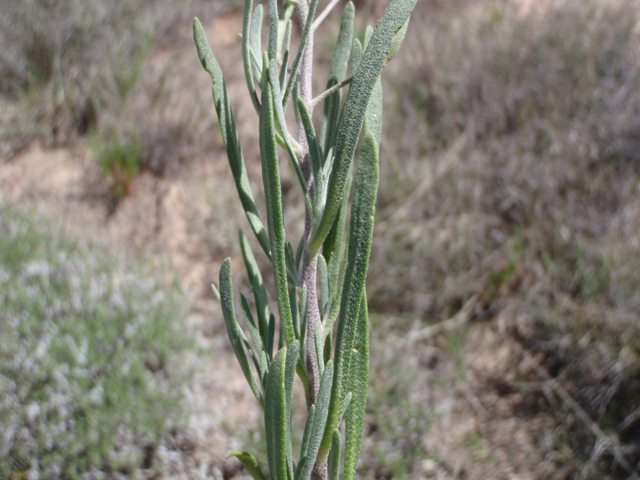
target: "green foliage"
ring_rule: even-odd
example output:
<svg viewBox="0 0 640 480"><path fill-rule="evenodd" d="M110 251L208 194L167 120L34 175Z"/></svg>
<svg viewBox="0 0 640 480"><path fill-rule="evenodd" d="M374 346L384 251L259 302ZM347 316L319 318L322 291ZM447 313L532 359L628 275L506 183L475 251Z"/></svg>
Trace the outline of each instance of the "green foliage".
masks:
<svg viewBox="0 0 640 480"><path fill-rule="evenodd" d="M116 198L122 198L128 194L132 181L139 172L140 168L142 149L142 143L134 136L124 140L112 131L108 137L104 138L95 135L92 141L93 146L102 175L112 181L111 189Z"/></svg>
<svg viewBox="0 0 640 480"><path fill-rule="evenodd" d="M4 205L0 210L0 302L3 306L0 319L0 474L2 478L30 477L76 479L91 471L132 473L141 468L148 448L153 448L168 429L180 425L184 419L179 380L174 359L190 342L174 322L184 316L183 301L177 286L162 286L139 267L123 269L97 249L82 249L52 233L39 219Z"/></svg>
<svg viewBox="0 0 640 480"><path fill-rule="evenodd" d="M265 433L269 471L272 480L340 479L340 464L344 464L342 478L354 479L362 440L369 371L369 325L365 285L372 239L379 174L379 150L382 134L382 97L381 70L397 51L405 35L415 0L393 0L375 29L369 28L363 46L353 39L354 7L351 2L346 5L325 92L314 98L311 89L313 60L307 51L317 28L337 2L332 2L315 18L318 0L285 2L278 11L277 0L269 0L269 41L265 52L261 41L262 6L245 1L242 54L248 91L259 118L259 140L266 213L266 229L260 218L248 178L223 76L199 19L194 20L194 37L200 61L213 80L213 97L229 161L243 209L260 246L272 264L278 316L269 311L266 288L247 238L240 232L241 247L256 306L257 324L247 299L241 294L241 305L252 343L248 339L235 317L230 258L224 261L220 273L220 293L214 286L214 292L220 300L232 347L254 394L265 412ZM295 252L286 235L278 145L284 148L299 183L306 210L305 232ZM294 462L291 420L295 371L304 386L308 413L302 436L299 460ZM291 20L293 9L299 10L302 35L295 57L290 52ZM256 480L264 480L264 474L255 457L247 452L233 451ZM285 114L290 99L298 124L296 140L288 130ZM318 137L313 121L313 107L323 102L322 134ZM364 137L355 170L353 164L361 132ZM347 229L348 202L352 184L354 189ZM339 426L345 418L345 438L343 447ZM273 355L277 324L279 338L277 354ZM342 109L341 89L349 89ZM349 64L352 76L347 78Z"/></svg>

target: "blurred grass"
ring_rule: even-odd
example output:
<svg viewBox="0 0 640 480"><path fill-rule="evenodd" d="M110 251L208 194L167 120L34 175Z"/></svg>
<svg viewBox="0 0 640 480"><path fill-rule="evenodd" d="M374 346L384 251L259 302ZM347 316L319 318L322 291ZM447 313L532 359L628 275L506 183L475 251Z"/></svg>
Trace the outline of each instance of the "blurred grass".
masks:
<svg viewBox="0 0 640 480"><path fill-rule="evenodd" d="M35 141L45 145L71 145L91 132L109 138L114 131L124 139L133 135L143 140L147 157L157 157L154 145L160 137L173 137L163 145L172 147L177 157L187 147L192 148L196 138L204 145L208 144L196 125L201 121L211 127L196 98L182 97L177 102L168 82L181 77L180 63L175 61L156 62L155 66L150 64L151 56L167 49L190 41L190 36L183 33L195 15L212 16L237 7L237 1L171 0L140 2L134 0L96 1L65 0L54 2L35 0L7 0L0 15L0 107L5 111L0 121L0 156L10 158ZM157 158L150 158L151 163L157 163Z"/></svg>
<svg viewBox="0 0 640 480"><path fill-rule="evenodd" d="M151 276L159 274L134 264L125 269L96 248L83 249L55 234L50 222L5 204L0 209L0 285L2 308L0 327L0 435L0 478L86 478L87 474L117 472L133 476L154 466L154 451L170 430L183 426L186 420L182 387L189 372L177 362L193 342L178 323L184 317L186 304L178 285L163 285Z"/></svg>
<svg viewBox="0 0 640 480"><path fill-rule="evenodd" d="M507 330L557 377L596 423L619 432L625 418L640 407L635 387L640 381L640 350L628 344L638 335L638 290L629 265L620 258L636 259L640 248L637 211L640 164L640 88L638 34L638 3L604 1L531 3L529 11L517 2L429 2L420 3L400 64L388 66L386 139L376 235L368 285L372 310L401 318L414 318L413 330L454 316L473 295L480 295L480 303L468 321L505 318ZM550 447L539 447L542 456L569 450L576 461L556 463L553 472L567 471L588 478L625 478L627 474L607 452L594 454L595 439L584 424L575 421L571 409L538 393L526 393L526 402L554 419L560 440ZM470 362L447 341L428 341L446 360L423 372L421 377L437 376L436 390L471 389L484 399L492 379L466 380ZM626 426L620 437L636 469L640 458L636 424ZM535 373L518 374L519 355L510 358L514 376L501 382L539 382ZM407 453L403 464L412 476L420 475L420 457ZM475 341L465 348L476 358L492 357L485 344ZM481 451L499 447L499 435L485 432ZM395 353L393 368L403 372L415 363ZM385 396L385 386L373 378L371 397ZM412 429L398 425L395 435L410 437ZM397 397L404 399L417 389L409 385ZM475 479L487 467L468 467ZM533 470L535 478L546 478L541 465ZM440 398L423 386L423 398ZM406 411L400 400L393 403L399 412ZM452 457L441 461L454 470ZM386 455L395 455L398 449L388 446ZM467 464L483 463L467 456Z"/></svg>

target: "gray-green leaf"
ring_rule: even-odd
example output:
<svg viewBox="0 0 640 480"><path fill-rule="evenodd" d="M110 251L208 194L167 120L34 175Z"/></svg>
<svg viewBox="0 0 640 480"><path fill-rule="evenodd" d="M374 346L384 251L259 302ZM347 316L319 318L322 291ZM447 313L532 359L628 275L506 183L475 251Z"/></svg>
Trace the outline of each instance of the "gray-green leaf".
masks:
<svg viewBox="0 0 640 480"><path fill-rule="evenodd" d="M312 259L319 249L330 230L339 211L343 199L346 180L353 158L369 101L379 75L386 62L387 56L395 35L404 24L413 10L417 0L394 0L388 7L379 22L364 53L358 69L355 75L342 113L335 144L335 159L331 174L325 207L322 218L312 235L308 248L309 255Z"/></svg>
<svg viewBox="0 0 640 480"><path fill-rule="evenodd" d="M239 326L236 319L233 301L233 292L231 276L231 261L228 257L222 264L220 272L220 291L221 303L227 331L232 347L244 374L254 394L262 407L264 408L264 398L250 366L243 345L243 339L244 335Z"/></svg>
<svg viewBox="0 0 640 480"><path fill-rule="evenodd" d="M212 90L214 102L220 125L223 140L236 187L244 210L251 227L266 255L270 258L269 240L262 222L259 216L251 189L243 157L240 143L222 72L216 59L211 49L201 22L196 18L193 23L194 37L200 60L205 70L210 74L213 84Z"/></svg>

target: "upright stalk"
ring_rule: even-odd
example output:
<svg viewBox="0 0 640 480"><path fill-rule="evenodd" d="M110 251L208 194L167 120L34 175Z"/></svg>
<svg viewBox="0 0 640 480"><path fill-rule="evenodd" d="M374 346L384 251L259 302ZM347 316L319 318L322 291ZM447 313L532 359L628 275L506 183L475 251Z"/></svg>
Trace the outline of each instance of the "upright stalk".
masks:
<svg viewBox="0 0 640 480"><path fill-rule="evenodd" d="M317 402L320 384L320 375L318 365L318 353L316 349L315 337L316 325L321 321L319 309L317 290L317 256L311 258L307 247L312 231L312 212L305 206L304 248L302 270L302 283L307 287L308 309L307 332L307 344L305 360L309 381L305 392L306 396L307 409ZM307 107L311 116L312 112L311 102L313 98L312 85L313 63L313 51L314 31L311 30L302 58L300 70L300 97ZM309 146L302 119L299 117L297 126L298 142L302 149L301 168L309 191L312 197L315 191L313 175L310 162ZM299 18L302 29L307 22L309 13L307 0L300 0L298 6Z"/></svg>
<svg viewBox="0 0 640 480"><path fill-rule="evenodd" d="M319 0L285 0L278 14L277 0L269 0L269 43L266 52L262 44L263 5L259 2L254 11L253 0L245 0L242 52L246 83L258 116L261 164L267 219L264 225L252 192L222 72L199 21L194 19L194 37L201 63L213 80L213 98L231 170L245 214L263 252L272 263L277 313L270 311L269 293L247 238L240 233L241 248L255 304L255 310L243 294L239 300L249 336L237 321L231 277L231 261L227 258L220 269L220 290L212 286L221 306L230 342L251 389L264 412L269 475L272 480L354 480L363 432L369 362L367 301L364 288L371 245L379 172L378 161L382 110L380 72L399 47L416 0L392 0L375 30L368 31L363 45L353 38L354 6L349 2L345 7L325 91L315 98L312 92L314 31L340 0L329 0L320 16L314 20ZM285 149L305 199L304 238L296 253L286 239L278 144ZM307 412L298 460L294 462L292 435L293 388L296 371L305 389ZM245 451L232 451L255 480L267 478L254 456ZM290 54L291 13L296 7L303 33L296 56ZM292 103L298 118L296 141L291 137L284 114L293 92L300 92ZM323 102L322 132L318 137L312 120L313 108ZM352 168L360 133L364 133L356 168ZM353 198L348 216L348 193L353 183ZM350 64L352 78L345 78ZM349 91L342 103L342 89ZM346 235L348 248L342 244Z"/></svg>

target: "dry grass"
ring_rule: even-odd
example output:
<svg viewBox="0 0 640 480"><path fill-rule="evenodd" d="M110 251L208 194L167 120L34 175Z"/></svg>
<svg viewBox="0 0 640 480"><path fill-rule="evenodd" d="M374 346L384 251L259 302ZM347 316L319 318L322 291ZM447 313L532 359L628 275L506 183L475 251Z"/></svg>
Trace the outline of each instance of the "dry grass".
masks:
<svg viewBox="0 0 640 480"><path fill-rule="evenodd" d="M459 422L484 416L499 426L497 417L516 416L523 407L531 426L525 428L542 463L537 466L524 462L514 469L533 478L554 478L562 472L576 478L625 478L630 475L614 456L614 447L597 449L596 437L556 393L529 386L546 382L526 364L520 346L533 355L602 430L617 432L630 465L637 470L640 457L636 420L625 420L639 405L638 282L638 269L637 190L640 161L640 89L637 4L630 2L552 2L527 10L517 2L461 1L446 5L424 1L404 53L404 65L396 65L388 76L390 117L387 128L386 159L369 285L372 309L406 319L401 329L408 332L455 315L470 298L479 295L480 303L469 315L468 322L490 322L472 327L462 361L455 348L446 368L458 373L443 382L446 389L458 388L476 413L458 416ZM435 441L423 443L425 451L407 456L403 469L419 476L421 458L428 454L440 458L453 478L463 470L471 478L499 478L506 465L519 462L514 455L495 460L502 443L499 431L490 428L479 432L475 448L464 441L448 453L436 428ZM497 334L496 319L501 319L509 336L489 346L485 336ZM446 338L427 341L446 360L452 349ZM466 450L492 452L493 469L485 468L483 459L459 453ZM489 360L503 364L503 369L474 369L473 362ZM432 406L451 397L422 389ZM511 406L505 411L497 412L491 390ZM510 353L502 359L491 350L505 347ZM551 430L557 437L546 446L542 440ZM416 381L432 376L435 369L426 368ZM402 396L410 398L415 387L407 386ZM405 428L405 441L412 438L411 429ZM415 357L401 363L414 367ZM413 411L424 409L417 401Z"/></svg>

